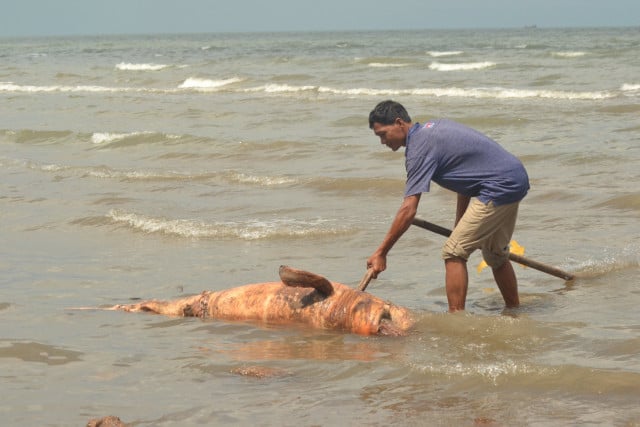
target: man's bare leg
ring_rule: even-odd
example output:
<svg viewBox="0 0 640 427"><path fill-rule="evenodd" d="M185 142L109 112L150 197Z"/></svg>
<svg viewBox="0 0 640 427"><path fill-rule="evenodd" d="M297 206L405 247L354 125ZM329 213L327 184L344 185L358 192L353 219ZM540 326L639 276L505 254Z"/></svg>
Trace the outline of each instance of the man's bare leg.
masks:
<svg viewBox="0 0 640 427"><path fill-rule="evenodd" d="M511 262L507 259L500 267L493 269L494 278L503 297L507 308L515 308L519 306L519 299L517 281Z"/></svg>
<svg viewBox="0 0 640 427"><path fill-rule="evenodd" d="M468 282L467 261L461 258L450 258L445 260L445 267L446 275L445 280L447 297L449 306L449 312L461 311L465 309L465 304L468 286Z"/></svg>

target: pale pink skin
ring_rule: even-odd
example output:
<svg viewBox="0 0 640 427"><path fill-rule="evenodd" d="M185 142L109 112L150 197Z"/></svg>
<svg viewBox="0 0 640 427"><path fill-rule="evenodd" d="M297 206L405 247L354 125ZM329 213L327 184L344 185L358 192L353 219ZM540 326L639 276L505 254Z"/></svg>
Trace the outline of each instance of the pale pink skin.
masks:
<svg viewBox="0 0 640 427"><path fill-rule="evenodd" d="M405 335L414 323L410 311L403 307L397 306L372 295L336 282L330 282L321 276L288 267L281 267L280 274L283 281L251 284L216 292L204 292L198 295L167 301L150 300L134 304L113 306L109 309L136 312L144 311L172 316L192 316L225 320L242 320L260 322L270 324L287 324L298 323L317 328L339 330L364 335Z"/></svg>

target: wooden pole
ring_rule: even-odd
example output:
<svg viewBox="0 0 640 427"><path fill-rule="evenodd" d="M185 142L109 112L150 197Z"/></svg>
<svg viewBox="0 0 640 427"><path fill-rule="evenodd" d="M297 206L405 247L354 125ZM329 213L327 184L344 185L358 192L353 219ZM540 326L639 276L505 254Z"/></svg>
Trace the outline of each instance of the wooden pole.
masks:
<svg viewBox="0 0 640 427"><path fill-rule="evenodd" d="M363 291L366 289L369 283L373 277L374 272L372 268L369 268L365 274L358 287L358 290Z"/></svg>
<svg viewBox="0 0 640 427"><path fill-rule="evenodd" d="M556 267L544 264L524 257L516 254L510 253L509 255L509 259L515 262L554 276L565 280L566 281L570 281L575 279L575 275L564 271ZM421 228L428 230L446 237L450 237L451 230L418 218L414 218L412 224Z"/></svg>

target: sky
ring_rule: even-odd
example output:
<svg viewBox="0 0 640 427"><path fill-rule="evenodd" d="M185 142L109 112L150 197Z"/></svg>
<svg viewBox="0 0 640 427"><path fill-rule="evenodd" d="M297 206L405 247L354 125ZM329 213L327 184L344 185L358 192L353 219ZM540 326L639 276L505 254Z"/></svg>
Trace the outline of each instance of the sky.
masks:
<svg viewBox="0 0 640 427"><path fill-rule="evenodd" d="M540 27L640 27L640 0L415 0L387 1L375 0L0 0L0 37L77 35L184 33L363 30L473 28L514 28L532 25Z"/></svg>

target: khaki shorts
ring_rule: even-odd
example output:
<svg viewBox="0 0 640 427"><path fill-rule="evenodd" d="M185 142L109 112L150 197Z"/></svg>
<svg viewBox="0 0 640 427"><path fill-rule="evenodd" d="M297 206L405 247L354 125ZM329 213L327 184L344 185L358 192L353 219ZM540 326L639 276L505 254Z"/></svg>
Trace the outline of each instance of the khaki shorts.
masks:
<svg viewBox="0 0 640 427"><path fill-rule="evenodd" d="M443 259L460 258L467 260L473 251L477 249L482 249L483 257L487 264L493 268L500 267L509 257L509 244L514 231L518 212L519 202L495 207L492 201L485 205L477 199L472 199L465 213L444 245L442 252Z"/></svg>

